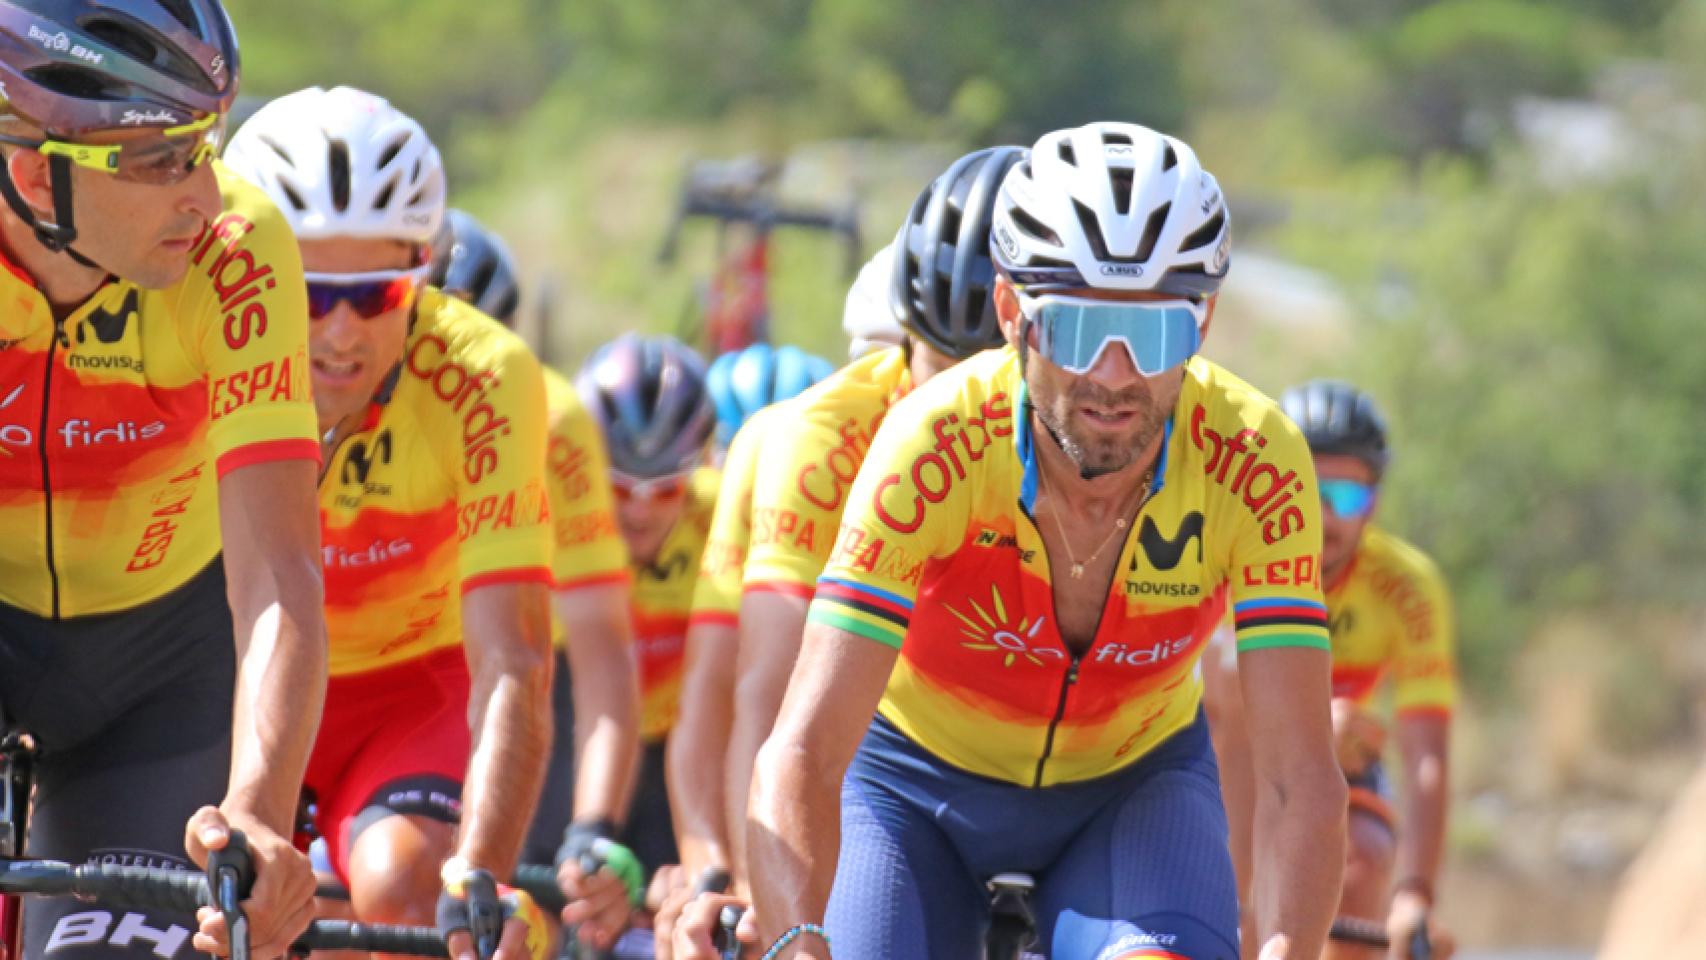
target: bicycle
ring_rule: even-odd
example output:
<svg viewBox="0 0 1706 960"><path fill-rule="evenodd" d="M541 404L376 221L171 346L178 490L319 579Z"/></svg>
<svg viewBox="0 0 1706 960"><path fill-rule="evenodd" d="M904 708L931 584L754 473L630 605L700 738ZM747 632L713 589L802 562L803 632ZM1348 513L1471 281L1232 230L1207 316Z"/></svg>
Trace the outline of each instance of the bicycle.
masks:
<svg viewBox="0 0 1706 960"><path fill-rule="evenodd" d="M769 340L769 278L771 233L778 227L794 227L827 232L842 236L848 276L858 269L861 246L856 199L835 210L784 205L775 194L782 166L776 163L746 158L728 162L698 161L689 166L674 216L658 254L659 263L671 264L677 256L682 228L688 220L705 217L716 222L716 270L704 292L698 325L685 319L679 332L683 340L700 344L711 357ZM738 245L729 247L730 233L736 225L742 228Z"/></svg>
<svg viewBox="0 0 1706 960"><path fill-rule="evenodd" d="M1334 920L1328 937L1336 941L1385 950L1391 948L1391 941L1382 925L1376 922L1354 917L1339 917ZM1415 960L1430 960L1433 956L1433 946L1424 924L1412 937L1409 946L1411 957Z"/></svg>

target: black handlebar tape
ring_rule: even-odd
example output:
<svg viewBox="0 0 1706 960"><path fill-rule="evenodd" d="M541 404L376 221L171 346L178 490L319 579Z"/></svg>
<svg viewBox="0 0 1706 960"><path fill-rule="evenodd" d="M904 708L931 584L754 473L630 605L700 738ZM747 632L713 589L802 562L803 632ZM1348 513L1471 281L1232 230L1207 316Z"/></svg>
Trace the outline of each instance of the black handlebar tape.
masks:
<svg viewBox="0 0 1706 960"><path fill-rule="evenodd" d="M355 950L443 958L448 955L444 939L435 928L368 924L347 921L315 920L303 935L296 940L291 949L305 953L314 950Z"/></svg>
<svg viewBox="0 0 1706 960"><path fill-rule="evenodd" d="M567 900L557 885L555 870L551 866L539 864L522 864L516 869L512 883L514 887L527 893L541 909L558 915L567 904Z"/></svg>

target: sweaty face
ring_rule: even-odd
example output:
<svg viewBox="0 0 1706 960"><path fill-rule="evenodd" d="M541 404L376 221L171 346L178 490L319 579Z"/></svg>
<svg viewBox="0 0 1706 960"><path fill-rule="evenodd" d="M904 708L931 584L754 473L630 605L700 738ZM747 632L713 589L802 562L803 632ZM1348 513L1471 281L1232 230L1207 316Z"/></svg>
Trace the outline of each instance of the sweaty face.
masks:
<svg viewBox="0 0 1706 960"><path fill-rule="evenodd" d="M78 236L73 246L81 254L117 276L149 289L169 288L186 274L192 249L207 223L216 218L223 205L211 163L201 165L179 184L157 185L124 181L108 174L72 165L71 176L74 218ZM149 132L131 130L90 137L90 142L115 143L152 136ZM37 215L53 221L52 210L42 210Z"/></svg>
<svg viewBox="0 0 1706 960"><path fill-rule="evenodd" d="M310 323L311 376L317 414L323 430L367 406L388 373L402 358L413 308L411 303L367 319L355 311L348 302L341 301L325 316ZM305 271L342 274L411 269L414 265L414 252L410 245L398 240L362 238L335 238L300 242Z"/></svg>
<svg viewBox="0 0 1706 960"><path fill-rule="evenodd" d="M1369 517L1352 518L1338 516L1324 500L1322 509L1323 529L1323 569L1329 582L1342 574L1352 560L1359 545ZM1318 481L1347 480L1369 485L1376 484L1375 474L1368 464L1353 456L1322 454L1313 457Z"/></svg>

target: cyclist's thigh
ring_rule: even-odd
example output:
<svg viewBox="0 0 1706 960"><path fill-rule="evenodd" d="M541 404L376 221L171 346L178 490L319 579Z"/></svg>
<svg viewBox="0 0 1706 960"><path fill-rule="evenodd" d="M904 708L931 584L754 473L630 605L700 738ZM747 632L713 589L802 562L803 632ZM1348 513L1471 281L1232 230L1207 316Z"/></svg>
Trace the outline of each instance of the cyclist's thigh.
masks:
<svg viewBox="0 0 1706 960"><path fill-rule="evenodd" d="M825 921L836 957L851 960L958 960L981 956L981 942L988 912L987 895L978 879L970 872L932 814L878 784L850 772L841 790L841 842L837 871Z"/></svg>
<svg viewBox="0 0 1706 960"><path fill-rule="evenodd" d="M1202 741L1191 747L1201 755L1184 764L1171 764L1133 782L1132 790L1106 806L1041 879L1037 895L1039 936L1054 960L1107 960L1158 955L1196 960L1237 960L1238 914L1233 873L1227 846L1227 825L1219 794L1214 763L1201 721L1178 736Z"/></svg>
<svg viewBox="0 0 1706 960"><path fill-rule="evenodd" d="M467 710L468 678L462 650L453 648L427 655L393 669L388 680L363 691L379 709L369 715L383 717L366 730L322 728L320 737L359 737L364 741L333 784L314 784L320 798L319 825L334 868L346 884L350 882L349 857L355 840L366 828L389 816L407 815L447 824L459 823L461 785L468 761L471 744Z"/></svg>
<svg viewBox="0 0 1706 960"><path fill-rule="evenodd" d="M680 862L673 831L673 824L665 780L666 739L643 743L634 794L626 827L620 840L637 856L647 872L648 881L659 867Z"/></svg>
<svg viewBox="0 0 1706 960"><path fill-rule="evenodd" d="M545 781L523 853L523 863L550 864L563 841L564 832L572 817L575 785L575 731L571 679L565 651L559 649L556 653L552 698L554 725L552 746Z"/></svg>
<svg viewBox="0 0 1706 960"><path fill-rule="evenodd" d="M80 661L78 669L54 658L46 684L57 692L53 701L38 697L19 713L20 722L52 731L72 731L88 721L54 716L55 708L103 718L80 742L49 740L39 763L28 853L54 859L193 868L182 847L185 823L198 807L222 800L228 771L235 658L222 572L216 560L213 567L167 598L110 622L80 624L54 632L62 654ZM192 916L168 911L110 909L63 898L29 898L24 915L25 953L28 958L189 957Z"/></svg>

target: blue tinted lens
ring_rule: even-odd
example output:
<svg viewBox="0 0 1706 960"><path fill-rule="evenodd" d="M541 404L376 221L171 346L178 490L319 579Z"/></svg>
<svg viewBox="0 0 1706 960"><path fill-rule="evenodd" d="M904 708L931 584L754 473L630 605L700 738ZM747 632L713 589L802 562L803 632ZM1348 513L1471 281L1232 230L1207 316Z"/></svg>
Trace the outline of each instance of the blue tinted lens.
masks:
<svg viewBox="0 0 1706 960"><path fill-rule="evenodd" d="M1374 487L1351 480L1327 480L1321 482L1320 486L1323 502L1332 513L1343 518L1352 519L1359 519L1367 515L1372 508L1375 497Z"/></svg>
<svg viewBox="0 0 1706 960"><path fill-rule="evenodd" d="M1200 335L1194 310L1185 305L1130 302L1091 302L1044 299L1038 302L1039 348L1050 361L1071 372L1081 374L1090 370L1110 345L1124 346L1140 373L1155 376L1189 360L1200 348Z"/></svg>

